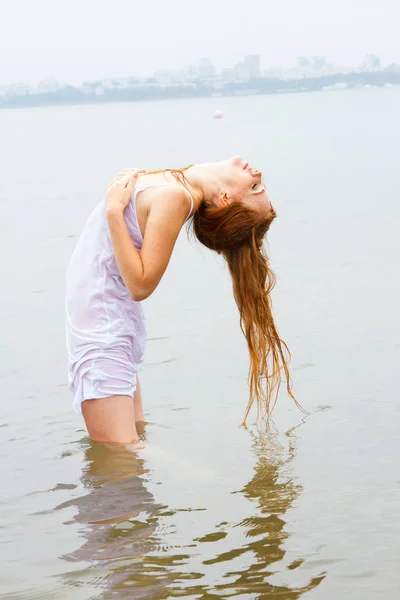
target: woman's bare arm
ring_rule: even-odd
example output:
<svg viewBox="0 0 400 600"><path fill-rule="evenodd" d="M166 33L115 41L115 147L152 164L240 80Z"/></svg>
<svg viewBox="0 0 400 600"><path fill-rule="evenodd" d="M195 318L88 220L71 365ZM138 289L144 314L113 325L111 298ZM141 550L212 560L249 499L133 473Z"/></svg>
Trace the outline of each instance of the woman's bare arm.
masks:
<svg viewBox="0 0 400 600"><path fill-rule="evenodd" d="M188 204L186 192L176 187L168 189L168 197L166 197L166 187L152 188L152 202L147 222L143 244L140 254L133 245L123 214L123 211L130 201L137 178L137 173L132 178L131 174L109 186L106 196L106 213L116 260L121 276L133 300L140 301L150 296L160 281L167 267L177 238L187 216Z"/></svg>

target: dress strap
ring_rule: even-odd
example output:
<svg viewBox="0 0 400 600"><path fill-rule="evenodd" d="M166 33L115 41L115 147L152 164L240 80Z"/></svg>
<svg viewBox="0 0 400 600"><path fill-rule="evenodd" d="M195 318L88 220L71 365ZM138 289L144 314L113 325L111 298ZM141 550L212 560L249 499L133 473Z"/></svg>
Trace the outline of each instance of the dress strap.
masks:
<svg viewBox="0 0 400 600"><path fill-rule="evenodd" d="M178 187L182 189L186 192L189 197L190 201L190 207L189 212L185 220L185 222L189 219L192 214L194 207L194 201L191 193L184 186L176 185L176 187Z"/></svg>

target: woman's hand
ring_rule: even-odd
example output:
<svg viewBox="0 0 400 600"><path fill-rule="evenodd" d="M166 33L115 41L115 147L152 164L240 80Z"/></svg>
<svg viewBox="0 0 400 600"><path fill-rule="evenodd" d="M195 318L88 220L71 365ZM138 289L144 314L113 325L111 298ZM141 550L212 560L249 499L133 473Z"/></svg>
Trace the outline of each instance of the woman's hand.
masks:
<svg viewBox="0 0 400 600"><path fill-rule="evenodd" d="M134 188L136 184L139 175L146 171L143 169L125 169L117 174L108 187L106 191L105 198L106 210L107 214L115 212L123 212L131 200Z"/></svg>

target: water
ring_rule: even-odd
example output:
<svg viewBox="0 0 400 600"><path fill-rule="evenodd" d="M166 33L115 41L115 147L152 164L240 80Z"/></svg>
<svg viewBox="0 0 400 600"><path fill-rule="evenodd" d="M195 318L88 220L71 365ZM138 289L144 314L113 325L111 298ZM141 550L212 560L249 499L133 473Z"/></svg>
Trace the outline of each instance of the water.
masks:
<svg viewBox="0 0 400 600"><path fill-rule="evenodd" d="M0 111L0 242L1 246L0 433L2 456L0 463L0 597L9 600L120 599L315 598L319 600L397 598L400 585L398 558L400 547L399 494L399 373L400 343L398 266L400 211L399 194L400 88L385 88L326 93L223 99L224 119L214 121L215 102L208 100ZM155 168L223 158L237 152L263 171L279 216L269 235L270 256L278 276L274 305L279 330L291 349L295 393L311 414L306 420L283 394L275 411L275 425L268 434L249 420L248 430L238 428L247 402L247 350L239 328L227 271L219 258L181 237L167 273L155 295L146 302L150 339L142 377L149 449L139 456L90 444L81 419L72 413L66 382L66 356L64 344L63 281L66 264L85 220L113 173L126 166Z"/></svg>

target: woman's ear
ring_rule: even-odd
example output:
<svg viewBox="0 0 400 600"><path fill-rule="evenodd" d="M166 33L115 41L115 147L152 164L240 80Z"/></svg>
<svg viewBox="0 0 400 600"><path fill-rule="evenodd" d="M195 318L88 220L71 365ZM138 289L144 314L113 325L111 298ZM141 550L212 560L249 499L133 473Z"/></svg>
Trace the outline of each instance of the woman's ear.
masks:
<svg viewBox="0 0 400 600"><path fill-rule="evenodd" d="M231 204L232 200L227 190L223 189L221 189L217 195L216 200L216 202L217 206L221 208L229 206Z"/></svg>

